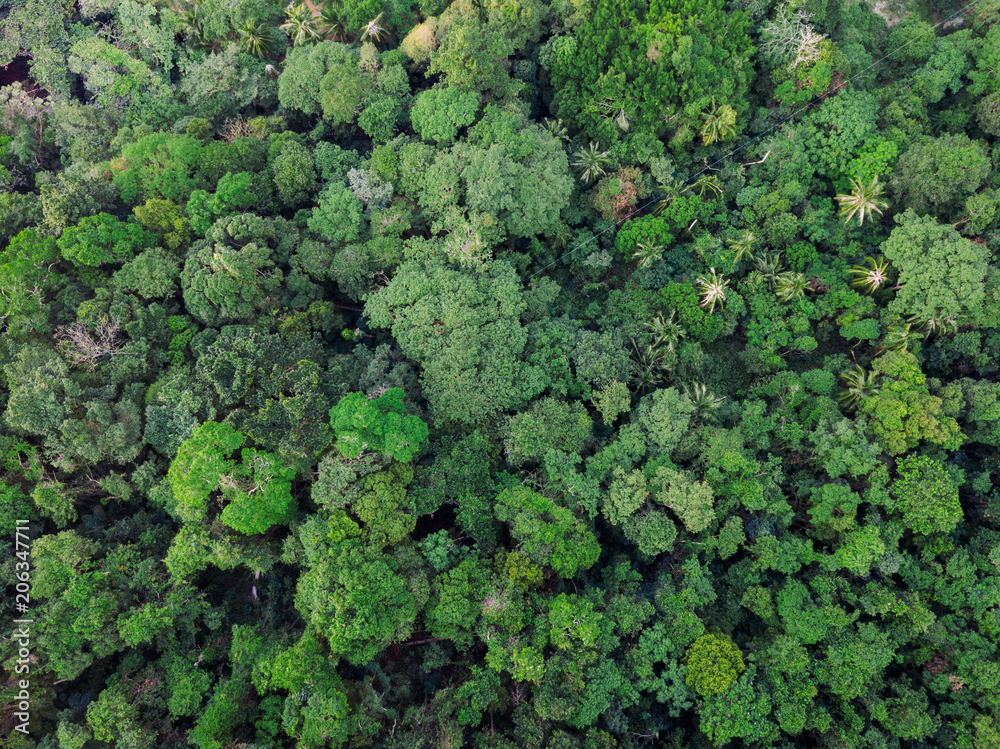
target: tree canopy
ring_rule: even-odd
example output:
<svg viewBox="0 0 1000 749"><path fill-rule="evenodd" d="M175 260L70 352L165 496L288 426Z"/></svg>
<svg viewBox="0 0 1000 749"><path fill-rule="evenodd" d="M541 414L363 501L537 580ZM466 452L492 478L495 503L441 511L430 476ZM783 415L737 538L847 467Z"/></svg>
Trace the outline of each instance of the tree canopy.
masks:
<svg viewBox="0 0 1000 749"><path fill-rule="evenodd" d="M1000 0L968 2L959 14L945 2L602 0L6 0L0 4L0 565L10 602L0 644L5 742L12 749L437 749L642 749L655 746L730 749L997 749L1000 733Z"/></svg>

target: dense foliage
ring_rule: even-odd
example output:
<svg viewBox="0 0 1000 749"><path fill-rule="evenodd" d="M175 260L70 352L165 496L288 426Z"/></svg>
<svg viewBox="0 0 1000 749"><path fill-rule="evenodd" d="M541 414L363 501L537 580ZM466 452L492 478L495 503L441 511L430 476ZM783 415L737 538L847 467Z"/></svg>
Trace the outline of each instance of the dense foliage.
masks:
<svg viewBox="0 0 1000 749"><path fill-rule="evenodd" d="M295 0L6 0L0 13L0 162L0 502L4 633L13 632L15 581L30 579L30 733L8 708L1 729L10 749L370 747L385 749L631 749L635 747L998 748L1000 726L1000 5L832 0ZM19 641L2 638L3 673L16 673ZM14 548L15 521L27 519L31 555ZM13 677L0 686L7 709L21 688Z"/></svg>

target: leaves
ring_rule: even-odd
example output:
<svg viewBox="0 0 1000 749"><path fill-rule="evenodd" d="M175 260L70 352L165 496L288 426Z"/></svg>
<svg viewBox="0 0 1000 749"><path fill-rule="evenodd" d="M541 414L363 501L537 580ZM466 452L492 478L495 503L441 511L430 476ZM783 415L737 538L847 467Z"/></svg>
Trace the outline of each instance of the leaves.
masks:
<svg viewBox="0 0 1000 749"><path fill-rule="evenodd" d="M336 436L338 450L347 458L357 458L365 451L377 451L402 463L410 462L426 440L428 432L427 424L417 416L404 415L403 397L405 392L400 388L390 388L375 399L367 399L363 393L351 393L343 397L330 412L330 422Z"/></svg>
<svg viewBox="0 0 1000 749"><path fill-rule="evenodd" d="M699 132L705 145L709 146L717 141L726 139L735 136L736 114L734 109L723 104L717 104L713 96L711 106L701 114L702 124Z"/></svg>
<svg viewBox="0 0 1000 749"><path fill-rule="evenodd" d="M948 532L964 517L959 501L958 488L953 478L941 463L926 456L911 455L900 460L897 469L899 477L892 485L891 493L908 526L918 533Z"/></svg>
<svg viewBox="0 0 1000 749"><path fill-rule="evenodd" d="M267 220L250 214L238 214L223 218L214 223L203 241L195 244L189 253L181 277L185 303L189 311L201 322L212 325L248 321L263 311L278 308L284 275L278 264L286 259L290 246L297 238L297 233L281 218Z"/></svg>
<svg viewBox="0 0 1000 749"><path fill-rule="evenodd" d="M572 578L581 570L591 567L597 560L600 548L593 534L567 509L557 506L552 500L522 487L506 489L497 497L494 511L499 521L510 523L512 536L520 542L522 548L527 556L537 563L549 566L562 578Z"/></svg>
<svg viewBox="0 0 1000 749"><path fill-rule="evenodd" d="M840 203L840 214L846 222L850 222L853 217L857 214L859 226L863 225L866 214L876 212L881 216L884 209L888 207L888 203L880 199L885 187L879 183L877 176L865 184L853 179L850 181L852 188L851 193L846 195L837 195L835 199Z"/></svg>
<svg viewBox="0 0 1000 749"><path fill-rule="evenodd" d="M30 556L11 534L0 545L18 595L31 582L33 681L66 683L58 711L39 702L31 728L59 745L330 746L456 747L465 744L600 749L636 744L791 746L993 745L1000 706L997 457L1000 434L1000 275L996 270L996 33L991 0L958 28L933 28L915 16L887 24L864 2L811 7L676 0L327 0L323 2L16 0L4 9L5 86L0 89L0 236L0 514L30 538ZM746 156L712 161L740 130L773 131ZM5 673L19 665L11 638L2 648Z"/></svg>
<svg viewBox="0 0 1000 749"><path fill-rule="evenodd" d="M348 546L331 557L321 560L300 578L295 595L295 606L326 639L332 652L355 664L362 664L372 659L389 644L402 641L410 633L416 614L415 602L404 581L396 572L394 560L377 550Z"/></svg>
<svg viewBox="0 0 1000 749"><path fill-rule="evenodd" d="M98 213L97 215L83 219L77 226L67 228L58 241L59 248L64 258L78 265L93 267L108 264L125 262L153 244L155 240L152 234L143 230L138 224L124 223L105 213Z"/></svg>
<svg viewBox="0 0 1000 749"><path fill-rule="evenodd" d="M242 452L244 477L249 479L247 489L237 488L227 491L226 480L221 481L227 502L219 517L222 523L247 536L262 533L274 525L286 525L295 518L297 508L291 492L291 481L296 471L286 466L277 456L248 448Z"/></svg>
<svg viewBox="0 0 1000 749"><path fill-rule="evenodd" d="M692 643L685 653L685 659L688 669L686 684L702 696L721 693L728 688L745 668L742 655L731 639L719 635L707 634L700 637Z"/></svg>
<svg viewBox="0 0 1000 749"><path fill-rule="evenodd" d="M242 450L242 464L229 457L244 444L245 436L225 423L208 422L195 429L191 437L182 443L166 475L177 503L177 514L186 523L204 522L208 518L209 499L218 489L226 503L219 517L222 523L246 535L262 533L275 524L288 524L295 517L296 507L291 495L291 481L295 472L284 465L276 456L250 448Z"/></svg>
<svg viewBox="0 0 1000 749"><path fill-rule="evenodd" d="M977 310L984 300L987 257L983 248L960 236L952 227L939 225L931 216L918 216L911 208L895 218L898 224L882 247L883 254L899 271L899 283L902 287L890 305L890 309L901 314L911 314L923 319L941 320L950 316L969 314Z"/></svg>
<svg viewBox="0 0 1000 749"><path fill-rule="evenodd" d="M460 129L473 123L479 105L479 99L475 94L454 88L430 89L422 93L416 98L411 114L414 128L424 140L446 144L454 141Z"/></svg>
<svg viewBox="0 0 1000 749"><path fill-rule="evenodd" d="M528 410L512 418L506 427L505 452L508 460L513 466L538 461L551 449L557 449L572 454L580 453L590 440L592 422L583 405L578 402L568 402L546 398L534 402Z"/></svg>
<svg viewBox="0 0 1000 749"><path fill-rule="evenodd" d="M359 237L364 227L363 210L362 204L351 190L344 184L331 183L320 196L319 206L312 209L312 214L308 221L309 229L328 241L338 243L352 242Z"/></svg>
<svg viewBox="0 0 1000 749"><path fill-rule="evenodd" d="M906 152L900 157L893 178L893 188L899 195L903 205L919 214L932 212L946 216L958 209L965 197L974 192L983 184L992 169L983 145L963 134L943 136L937 139L921 138Z"/></svg>
<svg viewBox="0 0 1000 749"><path fill-rule="evenodd" d="M918 445L922 439L954 449L964 441L958 425L953 418L944 414L942 400L930 394L926 386L926 377L921 373L913 355L904 350L888 352L874 361L873 369L885 378L876 393L860 402L859 411L870 419L874 433L886 451L893 455L901 454Z"/></svg>
<svg viewBox="0 0 1000 749"><path fill-rule="evenodd" d="M696 280L696 286L702 297L700 306L712 314L717 304L721 310L726 299L726 291L728 287L728 282L722 274L716 273L715 268L711 268L709 274L705 276L699 276Z"/></svg>
<svg viewBox="0 0 1000 749"><path fill-rule="evenodd" d="M142 138L125 146L112 177L114 184L120 189L123 201L131 205L138 205L152 198L168 199L178 203L186 202L192 191L203 186L201 175L197 171L202 149L200 141L188 135L157 133Z"/></svg>
<svg viewBox="0 0 1000 749"><path fill-rule="evenodd" d="M185 440L171 466L167 476L178 504L178 512L182 519L188 522L196 522L206 519L209 498L212 492L218 488L222 476L233 470L237 464L229 456L242 446L245 437L225 423L209 422L195 429L191 438Z"/></svg>
<svg viewBox="0 0 1000 749"><path fill-rule="evenodd" d="M423 367L423 388L436 417L471 422L524 403L544 386L539 380L537 370L521 361L527 337L519 318L526 306L513 269L506 261L494 261L478 272L456 270L435 259L427 264L411 261L400 266L390 283L368 298L365 313L374 327L390 327L402 350Z"/></svg>
<svg viewBox="0 0 1000 749"><path fill-rule="evenodd" d="M685 104L699 102L696 112L709 105L714 94L722 102L732 97L740 98L748 81L739 62L751 51L742 11L727 15L717 5L700 5L696 13L688 14L686 7L679 3L651 4L641 0L625 3L600 1L571 35L555 37L547 46L541 63L550 70L556 91L553 103L556 116L580 124L591 138L606 144L621 139L626 132L636 138L646 133L659 137L666 129L663 113L680 114L683 122L695 123L697 114L689 119L680 111ZM682 99L680 81L686 82ZM610 103L612 110L597 106ZM718 121L726 122L727 114Z"/></svg>

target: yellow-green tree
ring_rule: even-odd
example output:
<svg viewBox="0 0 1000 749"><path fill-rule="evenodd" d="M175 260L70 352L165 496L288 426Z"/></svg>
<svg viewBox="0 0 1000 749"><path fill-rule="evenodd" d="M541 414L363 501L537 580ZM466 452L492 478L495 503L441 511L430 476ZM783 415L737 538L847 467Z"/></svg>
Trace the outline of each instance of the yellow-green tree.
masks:
<svg viewBox="0 0 1000 749"><path fill-rule="evenodd" d="M883 449L892 455L899 455L915 447L923 440L950 449L957 449L965 439L956 420L945 412L943 400L929 392L926 382L926 376L922 373L914 355L906 350L889 352L877 358L872 365L873 370L882 375L881 385L877 392L861 400L857 410L867 418Z"/></svg>
<svg viewBox="0 0 1000 749"><path fill-rule="evenodd" d="M698 638L687 650L684 657L688 670L685 680L688 686L703 696L717 694L727 689L746 668L740 650L729 637L712 634L707 634Z"/></svg>

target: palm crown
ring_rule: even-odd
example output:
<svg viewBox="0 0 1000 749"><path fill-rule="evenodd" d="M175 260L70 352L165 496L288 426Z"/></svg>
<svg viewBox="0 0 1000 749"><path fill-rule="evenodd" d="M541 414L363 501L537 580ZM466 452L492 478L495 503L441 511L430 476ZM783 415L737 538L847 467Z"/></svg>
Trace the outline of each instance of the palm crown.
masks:
<svg viewBox="0 0 1000 749"><path fill-rule="evenodd" d="M870 295L888 281L888 271L889 263L882 255L875 258L868 256L862 264L855 265L846 272L855 277L850 284Z"/></svg>
<svg viewBox="0 0 1000 749"><path fill-rule="evenodd" d="M713 97L711 107L700 115L703 121L700 131L704 144L708 146L719 140L734 136L737 112L733 109L725 105L718 105Z"/></svg>
<svg viewBox="0 0 1000 749"><path fill-rule="evenodd" d="M733 260L738 263L753 257L752 250L756 243L756 236L751 230L745 230L740 237L728 240L727 242L734 255Z"/></svg>
<svg viewBox="0 0 1000 749"><path fill-rule="evenodd" d="M637 250L632 257L638 261L638 267L643 269L651 267L657 260L661 259L664 248L662 245L654 242L647 243L643 242L638 242L636 246Z"/></svg>
<svg viewBox="0 0 1000 749"><path fill-rule="evenodd" d="M239 31L241 49L249 54L259 58L264 58L271 52L273 45L273 39L269 28L266 24L255 19L248 19Z"/></svg>
<svg viewBox="0 0 1000 749"><path fill-rule="evenodd" d="M785 302L792 302L803 298L808 287L808 281L806 277L803 273L794 271L786 271L777 275L773 287L774 292L779 300Z"/></svg>
<svg viewBox="0 0 1000 749"><path fill-rule="evenodd" d="M371 20L361 28L361 33L360 40L365 41L371 39L377 42L382 41L384 37L388 35L387 29L381 25L384 13L379 13L377 17Z"/></svg>
<svg viewBox="0 0 1000 749"><path fill-rule="evenodd" d="M322 36L317 27L312 11L304 1L289 6L286 12L286 22L279 27L288 34L294 46L319 40Z"/></svg>
<svg viewBox="0 0 1000 749"><path fill-rule="evenodd" d="M665 347L667 351L673 352L680 339L686 336L684 329L676 320L676 312L671 312L670 316L665 318L659 314L645 325L652 335L653 339L652 346L657 347Z"/></svg>
<svg viewBox="0 0 1000 749"><path fill-rule="evenodd" d="M600 144L592 141L588 147L579 149L572 159L572 166L580 172L580 177L585 183L589 184L598 178L607 174L604 168L609 162L609 152L600 150Z"/></svg>
<svg viewBox="0 0 1000 749"><path fill-rule="evenodd" d="M888 206L887 202L880 199L884 189L884 185L880 184L877 177L866 183L862 183L856 180L851 180L852 189L850 194L837 195L836 199L840 204L840 215L848 222L857 214L859 225L863 225L866 214L870 214L874 211L881 215Z"/></svg>
<svg viewBox="0 0 1000 749"><path fill-rule="evenodd" d="M710 192L717 196L723 194L723 189L716 175L707 175L700 178L687 187L686 190L696 193L704 199L706 192Z"/></svg>
<svg viewBox="0 0 1000 749"><path fill-rule="evenodd" d="M715 268L711 268L708 275L699 276L695 282L702 296L701 307L712 313L717 305L722 309L726 298L726 291L730 282L725 279L723 275L716 272Z"/></svg>
<svg viewBox="0 0 1000 749"><path fill-rule="evenodd" d="M325 36L335 41L346 42L349 36L343 17L340 10L336 5L328 4L322 8L320 15L319 21Z"/></svg>
<svg viewBox="0 0 1000 749"><path fill-rule="evenodd" d="M846 408L853 410L865 399L877 394L879 390L878 382L880 375L876 372L867 372L856 364L853 368L841 374L841 379L846 389L838 395L838 401Z"/></svg>

